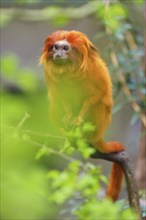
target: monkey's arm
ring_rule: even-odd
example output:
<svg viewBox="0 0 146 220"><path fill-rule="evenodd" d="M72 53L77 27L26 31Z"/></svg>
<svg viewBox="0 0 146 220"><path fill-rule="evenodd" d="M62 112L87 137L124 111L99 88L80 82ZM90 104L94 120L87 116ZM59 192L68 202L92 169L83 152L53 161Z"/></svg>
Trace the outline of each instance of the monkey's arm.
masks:
<svg viewBox="0 0 146 220"><path fill-rule="evenodd" d="M72 120L73 115L72 112L71 107L64 102L63 103L63 107L65 111L65 114L62 120L66 127L67 126L69 125L71 120Z"/></svg>
<svg viewBox="0 0 146 220"><path fill-rule="evenodd" d="M100 99L99 95L95 95L97 96L91 96L89 97L84 101L80 111L78 115L75 119L73 123L76 125L80 125L84 120L86 117L86 116L92 107L96 105L100 100Z"/></svg>
<svg viewBox="0 0 146 220"><path fill-rule="evenodd" d="M90 92L88 96L84 101L77 117L75 118L74 123L76 125L80 125L86 118L86 117L92 108L96 106L97 106L98 108L100 103L105 105L106 106L111 109L113 101L112 98L111 92L107 90L106 86L105 85L100 88L96 85L94 86L91 87L93 88L87 86L87 91L91 91Z"/></svg>

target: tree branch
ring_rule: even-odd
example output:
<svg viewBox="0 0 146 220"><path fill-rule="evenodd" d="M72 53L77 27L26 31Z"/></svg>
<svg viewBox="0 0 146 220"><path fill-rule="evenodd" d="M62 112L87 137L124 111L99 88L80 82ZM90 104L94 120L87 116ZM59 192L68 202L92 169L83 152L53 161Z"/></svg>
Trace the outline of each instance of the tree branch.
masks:
<svg viewBox="0 0 146 220"><path fill-rule="evenodd" d="M53 5L47 6L41 9L37 9L21 8L16 7L12 8L1 8L1 12L2 16L5 15L6 15L11 19L17 18L18 20L31 21L49 21L54 19L59 15L63 15L65 14L68 19L73 19L75 20L84 18L91 15L97 11L97 7L95 7L95 3L93 2L89 2L79 7L74 7L76 8L70 7L54 7ZM100 1L98 4L100 5ZM53 14L52 12L53 10Z"/></svg>
<svg viewBox="0 0 146 220"><path fill-rule="evenodd" d="M125 175L125 179L126 179L128 195L129 203L130 205L137 214L139 218L139 220L141 219L141 212L139 202L138 191L136 183L134 176L132 165L128 155L127 152L123 151L116 153L107 153L109 154L98 152L100 151L96 151L96 153L91 156L92 158L101 159L107 160L113 162L117 162L122 168Z"/></svg>

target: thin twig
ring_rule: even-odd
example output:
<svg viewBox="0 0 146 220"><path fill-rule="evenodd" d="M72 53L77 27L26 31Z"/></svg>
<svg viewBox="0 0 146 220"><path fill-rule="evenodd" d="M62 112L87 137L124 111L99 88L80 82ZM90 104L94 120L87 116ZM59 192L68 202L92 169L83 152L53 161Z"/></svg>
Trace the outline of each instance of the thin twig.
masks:
<svg viewBox="0 0 146 220"><path fill-rule="evenodd" d="M54 135L46 133L39 132L31 130L26 129L22 129L21 127L21 130L19 125L19 131L26 133L28 133L34 135L45 137L48 137L56 139L61 139L65 140L68 139L64 136ZM6 127L13 129L15 132L16 128L15 127L8 125L3 125Z"/></svg>
<svg viewBox="0 0 146 220"><path fill-rule="evenodd" d="M57 155L70 162L76 161L76 158L70 156L61 151L59 151L55 150L44 144L37 142L36 141L25 138L22 139L22 140L27 143L30 144L32 144L40 148L46 148L48 150L48 154L52 154ZM88 166L86 166L86 164L84 162L80 161L80 166L82 169L83 170L86 172L88 171ZM47 151L46 154L47 156Z"/></svg>
<svg viewBox="0 0 146 220"><path fill-rule="evenodd" d="M15 130L19 130L23 125L25 122L30 116L26 111L24 115L24 116L18 124L16 128L15 129Z"/></svg>

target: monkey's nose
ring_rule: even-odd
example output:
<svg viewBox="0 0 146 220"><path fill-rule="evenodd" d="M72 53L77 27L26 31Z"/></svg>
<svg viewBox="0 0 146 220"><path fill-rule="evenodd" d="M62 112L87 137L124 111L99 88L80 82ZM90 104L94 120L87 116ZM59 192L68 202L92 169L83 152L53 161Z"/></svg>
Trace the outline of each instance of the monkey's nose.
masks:
<svg viewBox="0 0 146 220"><path fill-rule="evenodd" d="M55 58L61 58L63 56L61 55L63 54L59 53L57 54L56 54Z"/></svg>

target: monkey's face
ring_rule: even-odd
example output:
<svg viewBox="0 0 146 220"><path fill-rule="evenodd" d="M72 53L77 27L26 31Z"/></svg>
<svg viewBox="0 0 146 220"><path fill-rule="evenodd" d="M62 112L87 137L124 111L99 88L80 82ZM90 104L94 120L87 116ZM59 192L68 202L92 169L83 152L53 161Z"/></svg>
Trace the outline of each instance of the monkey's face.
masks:
<svg viewBox="0 0 146 220"><path fill-rule="evenodd" d="M67 42L64 38L64 40L62 40L55 42L55 43L51 48L52 53L50 59L52 59L53 62L57 65L62 65L66 64L71 63L71 59L70 54L72 52L72 48L68 41Z"/></svg>
<svg viewBox="0 0 146 220"><path fill-rule="evenodd" d="M70 65L74 65L78 63L79 63L79 61L77 62L80 56L78 51L65 39L61 39L61 40L56 41L52 46L48 48L48 50L47 61L53 63L53 65L58 66L65 66L63 67Z"/></svg>
<svg viewBox="0 0 146 220"><path fill-rule="evenodd" d="M83 70L85 71L90 60L95 56L96 50L94 46L84 34L80 32L76 31L57 31L48 36L46 40L45 41L45 45L42 56L41 55L40 63L44 63L48 70L53 70L53 68L60 69L68 71L69 70L70 72L72 68L73 71L79 70Z"/></svg>

